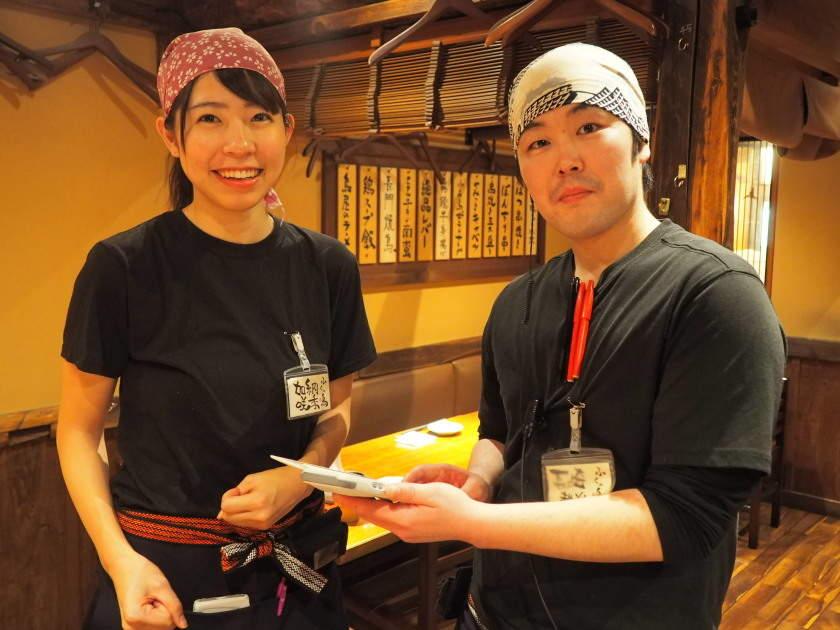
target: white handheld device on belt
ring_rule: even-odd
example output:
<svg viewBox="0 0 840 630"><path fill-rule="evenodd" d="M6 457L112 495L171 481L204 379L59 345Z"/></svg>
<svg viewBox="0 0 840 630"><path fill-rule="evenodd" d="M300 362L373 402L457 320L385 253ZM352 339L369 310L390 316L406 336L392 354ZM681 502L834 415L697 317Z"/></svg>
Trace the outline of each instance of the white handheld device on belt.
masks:
<svg viewBox="0 0 840 630"><path fill-rule="evenodd" d="M384 491L387 485L380 481L362 475L349 473L278 456L271 455L272 459L287 465L301 470L301 479L309 485L327 492L349 496L372 498L384 498Z"/></svg>

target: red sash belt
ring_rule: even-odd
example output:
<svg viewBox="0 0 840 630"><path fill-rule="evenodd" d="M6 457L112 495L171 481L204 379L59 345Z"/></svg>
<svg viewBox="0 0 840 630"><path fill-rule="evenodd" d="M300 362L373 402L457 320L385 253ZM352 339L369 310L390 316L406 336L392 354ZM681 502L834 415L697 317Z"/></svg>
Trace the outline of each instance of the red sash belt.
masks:
<svg viewBox="0 0 840 630"><path fill-rule="evenodd" d="M124 532L146 539L187 545L220 545L221 569L226 572L245 566L259 558L272 556L276 559L289 577L316 592L320 592L326 582L325 578L294 556L287 546L278 541L278 535L295 523L321 512L323 508L323 494L317 494L301 508L266 530L238 527L221 520L209 518L171 516L133 510L121 510L117 512L118 521Z"/></svg>

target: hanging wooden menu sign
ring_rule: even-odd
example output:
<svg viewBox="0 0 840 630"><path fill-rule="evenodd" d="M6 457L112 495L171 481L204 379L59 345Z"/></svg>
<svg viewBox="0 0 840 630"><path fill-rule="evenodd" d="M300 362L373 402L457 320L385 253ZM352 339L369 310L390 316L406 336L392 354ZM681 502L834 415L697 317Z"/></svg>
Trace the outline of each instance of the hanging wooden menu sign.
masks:
<svg viewBox="0 0 840 630"><path fill-rule="evenodd" d="M378 175L376 166L359 166L359 183L360 187L359 202L359 250L358 259L360 264L375 264L377 260L377 196Z"/></svg>
<svg viewBox="0 0 840 630"><path fill-rule="evenodd" d="M397 215L397 187L398 169L394 167L380 167L379 172L379 263L394 263L397 259L397 251L398 239L397 226L398 222Z"/></svg>
<svg viewBox="0 0 840 630"><path fill-rule="evenodd" d="M469 218L468 225L469 229L468 238L468 258L481 258L482 254L482 229L484 197L484 175L480 173L469 173Z"/></svg>
<svg viewBox="0 0 840 630"><path fill-rule="evenodd" d="M513 196L512 251L512 256L521 256L525 255L526 229L526 217L527 211L526 196L526 192L524 187L517 178L513 178Z"/></svg>
<svg viewBox="0 0 840 630"><path fill-rule="evenodd" d="M417 172L412 169L399 169L399 239L398 256L400 262L416 261L416 212L417 192L416 188Z"/></svg>
<svg viewBox="0 0 840 630"><path fill-rule="evenodd" d="M447 171L442 172L443 182L438 182L436 189L435 208L435 260L446 260L450 259L451 244L451 222L452 190L451 186L452 178L452 173Z"/></svg>
<svg viewBox="0 0 840 630"><path fill-rule="evenodd" d="M468 193L468 173L453 173L452 178L452 187L453 191L452 204L452 252L451 254L453 259L465 259L467 250Z"/></svg>
<svg viewBox="0 0 840 630"><path fill-rule="evenodd" d="M534 207L530 200L526 195L525 206L526 210L525 212L526 216L525 221L526 225L525 236L525 249L526 255L535 255L537 248L537 224L538 216Z"/></svg>
<svg viewBox="0 0 840 630"><path fill-rule="evenodd" d="M485 179L484 225L484 235L483 256L486 258L496 257L497 246L498 226L498 175L486 174Z"/></svg>
<svg viewBox="0 0 840 630"><path fill-rule="evenodd" d="M418 185L417 236L417 261L433 261L435 240L434 223L434 200L435 196L434 173L430 170L423 169L419 171Z"/></svg>
<svg viewBox="0 0 840 630"><path fill-rule="evenodd" d="M357 197L356 193L357 175L357 166L350 164L340 164L337 170L338 196L337 213L337 238L349 248L352 253L357 254L356 226L357 222Z"/></svg>
<svg viewBox="0 0 840 630"><path fill-rule="evenodd" d="M499 178L498 225L498 240L497 256L502 257L506 257L511 255L511 239L512 211L511 207L512 201L512 176L502 175Z"/></svg>

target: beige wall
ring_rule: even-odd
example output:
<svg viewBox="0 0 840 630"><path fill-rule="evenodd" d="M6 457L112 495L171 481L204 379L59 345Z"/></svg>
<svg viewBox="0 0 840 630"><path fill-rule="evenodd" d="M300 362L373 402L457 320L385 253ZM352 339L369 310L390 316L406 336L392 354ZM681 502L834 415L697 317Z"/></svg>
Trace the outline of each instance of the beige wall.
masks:
<svg viewBox="0 0 840 630"><path fill-rule="evenodd" d="M15 78L0 74L0 119L2 191L0 235L0 413L56 404L59 393L57 372L63 322L74 279L92 243L166 210L165 152L152 126L158 109L101 56L95 54L32 94ZM493 301L505 282L371 292L364 296L378 349L382 351L480 335ZM89 28L86 23L44 12L27 11L0 1L0 23L3 33L34 49L66 43ZM320 226L320 173L305 178L305 160L299 156L302 139L295 142L278 189L292 222L317 230ZM155 42L149 32L106 26L102 29L129 58L151 71L155 70Z"/></svg>
<svg viewBox="0 0 840 630"><path fill-rule="evenodd" d="M771 292L772 300L787 334L791 336L840 341L840 153L830 158L813 162L800 162L782 159L780 165L775 244Z"/></svg>

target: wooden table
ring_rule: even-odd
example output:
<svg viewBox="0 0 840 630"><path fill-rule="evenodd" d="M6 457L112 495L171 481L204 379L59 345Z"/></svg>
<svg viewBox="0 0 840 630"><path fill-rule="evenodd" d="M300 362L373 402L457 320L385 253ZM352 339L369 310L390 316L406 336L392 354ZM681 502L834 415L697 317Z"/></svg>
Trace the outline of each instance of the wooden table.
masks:
<svg viewBox="0 0 840 630"><path fill-rule="evenodd" d="M341 452L341 461L345 470L363 473L369 477L402 476L418 465L426 463L448 463L463 467L467 466L472 449L477 440L478 417L476 412L450 418L464 425L464 430L456 436L437 437L434 443L415 449L406 448L397 444L396 438L407 431L388 435L345 447ZM438 543L417 544L420 570L418 585L419 598L418 617L418 627L424 630L435 627L436 567L438 552ZM398 538L390 532L371 523L361 521L349 527L347 551L338 564L344 564L397 542Z"/></svg>

